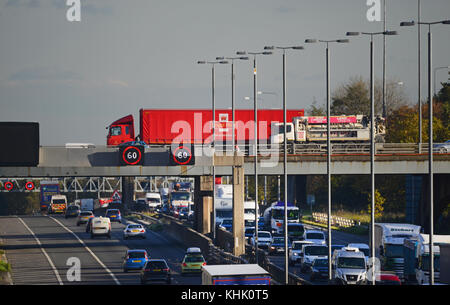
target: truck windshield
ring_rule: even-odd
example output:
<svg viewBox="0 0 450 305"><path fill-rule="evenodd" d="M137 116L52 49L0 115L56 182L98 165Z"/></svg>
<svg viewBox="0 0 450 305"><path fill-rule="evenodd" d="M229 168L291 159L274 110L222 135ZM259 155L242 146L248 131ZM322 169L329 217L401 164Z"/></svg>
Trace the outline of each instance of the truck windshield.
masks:
<svg viewBox="0 0 450 305"><path fill-rule="evenodd" d="M421 270L425 271L429 271L430 269L430 257L429 255L425 255L423 256L422 257L421 266ZM439 272L440 272L440 260L439 256L435 256L434 261L434 271Z"/></svg>
<svg viewBox="0 0 450 305"><path fill-rule="evenodd" d="M385 245L385 254L383 254L387 257L403 257L403 245L398 245L389 244Z"/></svg>
<svg viewBox="0 0 450 305"><path fill-rule="evenodd" d="M159 203L161 201L157 198L147 198L147 202L155 203Z"/></svg>
<svg viewBox="0 0 450 305"><path fill-rule="evenodd" d="M346 257L342 257L338 259L338 268L355 269L365 269L365 260L364 258Z"/></svg>
<svg viewBox="0 0 450 305"><path fill-rule="evenodd" d="M283 220L284 218L284 209L273 209L272 211L272 215L273 219L279 220ZM287 212L288 220L298 220L299 218L299 210L295 209L288 209L288 214Z"/></svg>
<svg viewBox="0 0 450 305"><path fill-rule="evenodd" d="M51 201L53 202L51 203L56 204L64 204L67 202L63 199L56 199Z"/></svg>
<svg viewBox="0 0 450 305"><path fill-rule="evenodd" d="M324 246L307 246L309 247L305 247L304 253L306 254L304 255L328 255L328 248Z"/></svg>
<svg viewBox="0 0 450 305"><path fill-rule="evenodd" d="M188 192L173 192L169 195L171 196L171 200L188 201L190 200L190 193Z"/></svg>
<svg viewBox="0 0 450 305"><path fill-rule="evenodd" d="M117 136L121 135L121 127L119 126L114 126L110 128L110 135L113 136Z"/></svg>
<svg viewBox="0 0 450 305"><path fill-rule="evenodd" d="M281 125L277 125L275 128L275 132L276 131L276 127L278 127L278 134L284 134L284 124L279 124ZM291 132L292 130L292 126L288 124L287 125L287 133Z"/></svg>

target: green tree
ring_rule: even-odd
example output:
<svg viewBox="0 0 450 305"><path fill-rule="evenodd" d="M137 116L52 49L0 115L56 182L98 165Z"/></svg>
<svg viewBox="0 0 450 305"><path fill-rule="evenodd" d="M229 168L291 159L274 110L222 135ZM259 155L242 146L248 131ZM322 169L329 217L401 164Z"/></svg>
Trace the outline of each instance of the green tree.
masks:
<svg viewBox="0 0 450 305"><path fill-rule="evenodd" d="M379 218L382 216L384 209L384 204L386 200L380 193L377 188L375 191L375 218ZM370 193L368 197L369 201L368 208L368 213L371 214L371 206L372 198L371 194Z"/></svg>

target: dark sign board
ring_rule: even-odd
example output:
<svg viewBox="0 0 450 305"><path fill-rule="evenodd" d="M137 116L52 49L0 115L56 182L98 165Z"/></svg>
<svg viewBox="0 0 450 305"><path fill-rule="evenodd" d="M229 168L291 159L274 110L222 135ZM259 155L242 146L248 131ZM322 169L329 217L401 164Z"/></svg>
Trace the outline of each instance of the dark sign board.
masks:
<svg viewBox="0 0 450 305"><path fill-rule="evenodd" d="M39 162L39 147L40 143L39 134L39 123L33 122L0 122L0 166L37 166Z"/></svg>
<svg viewBox="0 0 450 305"><path fill-rule="evenodd" d="M144 158L145 148L144 146L136 145L132 145L128 146L121 146L119 149L119 161L121 166L132 165L143 165L144 163Z"/></svg>
<svg viewBox="0 0 450 305"><path fill-rule="evenodd" d="M169 159L171 165L194 165L195 163L195 157L192 151L189 146L180 146L174 149L171 148Z"/></svg>

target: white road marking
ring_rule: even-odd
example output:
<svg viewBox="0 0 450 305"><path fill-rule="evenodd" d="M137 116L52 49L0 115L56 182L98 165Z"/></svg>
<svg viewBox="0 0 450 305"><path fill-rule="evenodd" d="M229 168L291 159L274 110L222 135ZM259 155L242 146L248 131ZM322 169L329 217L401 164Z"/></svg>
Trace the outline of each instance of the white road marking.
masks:
<svg viewBox="0 0 450 305"><path fill-rule="evenodd" d="M59 283L59 285L64 285L58 272L58 271L47 253L43 247L40 241L36 236L34 233L19 216L18 218L22 223L25 227L35 239L40 248L44 255L47 259Z"/></svg>
<svg viewBox="0 0 450 305"><path fill-rule="evenodd" d="M107 272L113 279L117 285L120 285L120 282L111 271L93 252L84 242L84 241L80 239L77 235L63 224L58 220L52 217L49 217L52 219L60 225L67 231L73 235L83 246L92 256Z"/></svg>

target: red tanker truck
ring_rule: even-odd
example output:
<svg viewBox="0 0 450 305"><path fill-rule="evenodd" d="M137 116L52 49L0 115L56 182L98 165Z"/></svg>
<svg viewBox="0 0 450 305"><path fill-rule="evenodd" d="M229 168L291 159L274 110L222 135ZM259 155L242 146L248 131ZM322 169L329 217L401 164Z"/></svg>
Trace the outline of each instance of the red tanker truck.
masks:
<svg viewBox="0 0 450 305"><path fill-rule="evenodd" d="M196 144L211 143L213 139L212 132L212 109L183 109L179 110L169 109L140 109L139 114L139 134L136 134L134 127L134 119L132 115L125 116L115 121L108 126L107 145L115 146L128 141L140 140L150 144L171 144L175 141ZM239 109L235 111L235 140L239 143L247 143L254 140L254 110ZM283 110L279 109L263 109L258 111L258 141L265 141L270 142L271 130L272 123L283 122ZM216 128L215 129L215 142L221 142L232 141L232 112L229 108L228 110L218 109L215 113ZM300 109L294 110L287 110L287 122L292 122L294 117L304 116L304 110Z"/></svg>

